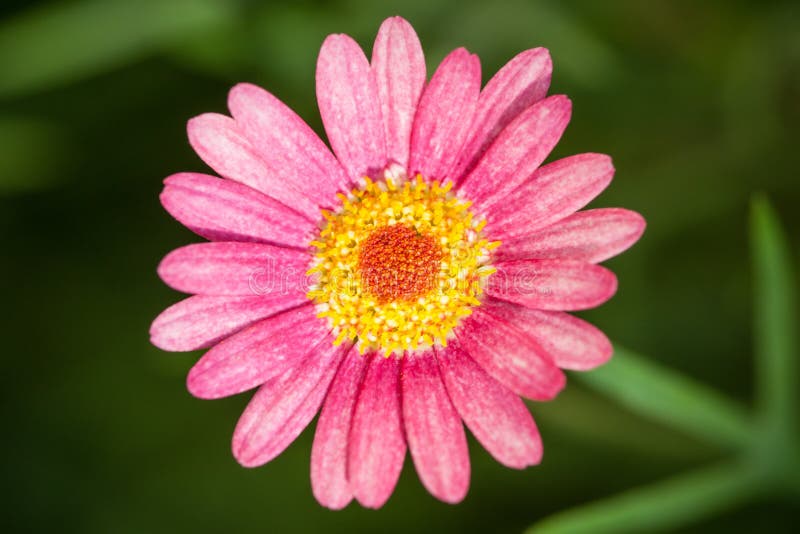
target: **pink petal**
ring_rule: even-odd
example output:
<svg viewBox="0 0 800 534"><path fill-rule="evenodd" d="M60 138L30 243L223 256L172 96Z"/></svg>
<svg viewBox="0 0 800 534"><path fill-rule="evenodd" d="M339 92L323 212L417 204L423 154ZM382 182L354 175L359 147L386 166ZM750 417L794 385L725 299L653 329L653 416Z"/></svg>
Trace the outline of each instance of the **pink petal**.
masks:
<svg viewBox="0 0 800 534"><path fill-rule="evenodd" d="M347 192L351 187L351 183L345 171L321 139L297 114L272 94L254 85L242 83L235 86L229 93L228 105L234 118L244 134L270 168L278 170L281 179L319 206L332 208L338 192Z"/></svg>
<svg viewBox="0 0 800 534"><path fill-rule="evenodd" d="M162 204L171 215L198 235L214 241L259 241L306 248L316 228L308 219L273 199L249 187L232 181L195 173L179 173L165 179L165 187L160 197Z"/></svg>
<svg viewBox="0 0 800 534"><path fill-rule="evenodd" d="M385 20L379 29L372 52L372 68L375 75L385 129L388 158L406 167L408 163L412 125L417 106L426 78L426 68L424 54L416 33L411 25L401 17L392 17Z"/></svg>
<svg viewBox="0 0 800 534"><path fill-rule="evenodd" d="M564 258L592 263L598 263L617 255L631 246L641 237L646 225L644 218L635 212L619 208L605 208L578 212L532 234L504 240L502 245L495 253L495 258L500 261L535 258L548 259Z"/></svg>
<svg viewBox="0 0 800 534"><path fill-rule="evenodd" d="M288 294L306 290L305 272L310 262L310 255L305 251L264 244L228 242L215 242L188 245L174 250L163 259L158 268L158 273L164 282L178 291L207 295L253 296L275 293Z"/></svg>
<svg viewBox="0 0 800 534"><path fill-rule="evenodd" d="M156 318L150 329L151 342L161 349L171 351L189 351L208 347L259 320L301 304L308 300L300 291L286 295L277 293L267 295L246 297L208 296L192 296L169 307Z"/></svg>
<svg viewBox="0 0 800 534"><path fill-rule="evenodd" d="M297 437L315 416L320 406L339 365L350 346L333 346L330 342L326 342L309 355L300 366L287 372L263 385L253 397L240 418L233 435L232 447L235 458L245 467L256 467L269 462L285 450Z"/></svg>
<svg viewBox="0 0 800 534"><path fill-rule="evenodd" d="M375 78L365 55L357 43L349 36L338 34L327 37L323 44L318 58L316 74L316 91L321 117L331 145L340 162L348 172L351 180L356 180L366 175L374 176L384 168L387 162L384 126Z"/></svg>
<svg viewBox="0 0 800 534"><path fill-rule="evenodd" d="M481 84L481 69L478 57L462 47L450 53L442 62L422 94L415 119L411 136L411 147L409 169L411 175L419 173L430 179L443 179L451 177L450 173L456 162L462 146L469 133Z"/></svg>
<svg viewBox="0 0 800 534"><path fill-rule="evenodd" d="M535 309L572 311L593 308L605 302L613 296L617 288L617 279L612 272L601 266L573 260L537 260L518 260L494 263L497 271L489 280L486 290L487 295Z"/></svg>
<svg viewBox="0 0 800 534"><path fill-rule="evenodd" d="M532 417L526 406L519 397L487 374L458 344L451 342L445 349L437 349L436 355L448 393L459 414L476 438L497 461L508 467L519 469L537 464L541 461L543 449L540 435Z"/></svg>
<svg viewBox="0 0 800 534"><path fill-rule="evenodd" d="M344 508L354 497L347 476L347 459L348 441L356 399L363 379L368 360L354 349L347 354L338 371L323 405L317 425L311 456L311 484L314 495L320 504L335 510Z"/></svg>
<svg viewBox="0 0 800 534"><path fill-rule="evenodd" d="M244 135L241 128L232 118L220 114L206 113L190 120L187 126L187 130L190 143L199 156L215 171L223 177L245 184L275 199L305 216L311 221L316 221L320 218L319 207L313 200L307 197L282 178L282 170L270 167Z"/></svg>
<svg viewBox="0 0 800 534"><path fill-rule="evenodd" d="M555 397L565 385L565 376L552 361L547 353L529 336L512 325L485 312L481 307L477 307L456 332L458 343L486 372L517 394L536 400L549 400Z"/></svg>
<svg viewBox="0 0 800 534"><path fill-rule="evenodd" d="M486 211L487 223L487 232L495 239L507 239L514 236L528 235L573 213L583 207L609 185L614 173L614 168L610 159L607 155L589 153L572 156L554 162L540 168L524 183Z"/></svg>
<svg viewBox="0 0 800 534"><path fill-rule="evenodd" d="M230 396L258 386L296 366L303 357L314 351L324 350L332 341L327 323L314 315L314 307L306 305L267 318L224 340L206 353L190 370L187 380L188 389L196 397L209 399Z"/></svg>
<svg viewBox="0 0 800 534"><path fill-rule="evenodd" d="M371 354L363 383L357 399L353 418L348 451L348 476L353 494L362 505L369 508L380 508L388 499L395 487L401 471L406 451L406 445L402 424L399 375L400 362L397 358Z"/></svg>
<svg viewBox="0 0 800 534"><path fill-rule="evenodd" d="M421 481L428 491L437 498L448 503L461 502L468 491L470 478L470 465L466 437L460 418L448 396L432 350L418 355L406 354L402 362L402 391L403 419L410 452Z"/></svg>
<svg viewBox="0 0 800 534"><path fill-rule="evenodd" d="M502 130L525 109L545 97L551 81L552 63L548 50L543 48L535 48L520 53L499 70L492 78L480 94L476 111L469 138L462 149L457 168L452 172L453 178L460 179L465 173L470 171Z"/></svg>
<svg viewBox="0 0 800 534"><path fill-rule="evenodd" d="M581 371L594 368L608 361L613 352L612 345L606 336L596 327L572 315L562 312L534 310L492 299L486 299L483 304L488 312L516 326L534 339L551 357L560 368Z"/></svg>
<svg viewBox="0 0 800 534"><path fill-rule="evenodd" d="M497 203L505 200L506 196L534 173L558 142L570 119L571 111L571 101L561 94L547 98L529 107L508 125L498 136L474 168L461 182L459 186L465 197L474 202L475 209L481 212L487 212Z"/></svg>

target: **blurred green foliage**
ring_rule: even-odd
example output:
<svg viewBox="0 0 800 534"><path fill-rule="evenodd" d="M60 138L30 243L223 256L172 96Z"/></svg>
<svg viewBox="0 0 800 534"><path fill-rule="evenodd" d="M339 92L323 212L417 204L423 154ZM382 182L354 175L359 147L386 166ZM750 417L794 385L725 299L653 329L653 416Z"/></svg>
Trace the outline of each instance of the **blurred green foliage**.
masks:
<svg viewBox="0 0 800 534"><path fill-rule="evenodd" d="M551 514L607 498L567 520L592 527L596 514L645 530L655 523L698 532L792 531L797 501L775 490L761 491L762 472L742 480L736 446L744 425L757 424L753 464L786 474L789 487L798 470L781 447L796 450L796 396L787 376L796 376L796 320L791 303L798 272L788 269L800 247L800 188L796 159L800 127L800 9L795 1L507 1L274 2L206 0L73 0L22 2L11 0L0 5L0 221L3 254L0 266L4 302L3 479L1 530L82 532L415 531L518 532ZM156 202L161 178L175 171L205 169L185 142L185 119L205 111L224 111L226 89L237 81L253 81L280 96L321 132L312 78L317 51L327 33L348 32L368 49L381 20L394 13L408 17L420 35L432 68L452 48L463 45L481 56L485 80L520 49L548 46L555 61L553 92L569 93L575 105L572 123L553 157L590 150L613 155L617 178L594 205L621 205L644 213L650 226L635 249L608 263L620 277L620 292L607 306L583 314L620 343L648 356L642 361L624 357L572 383L555 402L531 405L545 440L544 464L519 473L499 466L472 440L473 483L465 503L455 507L438 503L422 489L409 461L393 499L377 514L354 506L335 514L319 507L309 492L308 465L313 426L281 457L256 471L239 468L229 452L230 434L248 395L214 402L196 401L185 390L182 379L196 356L162 353L147 343L149 320L179 296L159 283L154 268L163 253L197 238L169 218ZM753 208L753 265L747 260L747 205L753 191L765 191L786 227L786 245L765 203ZM648 380L677 379L673 407L660 405ZM742 405L759 408L753 422Z"/></svg>

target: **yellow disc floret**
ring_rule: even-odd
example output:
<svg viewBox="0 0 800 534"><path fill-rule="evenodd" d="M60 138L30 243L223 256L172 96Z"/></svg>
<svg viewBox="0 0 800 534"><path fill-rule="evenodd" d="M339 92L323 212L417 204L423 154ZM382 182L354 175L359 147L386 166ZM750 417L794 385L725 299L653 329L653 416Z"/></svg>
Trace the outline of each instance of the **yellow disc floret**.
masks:
<svg viewBox="0 0 800 534"><path fill-rule="evenodd" d="M336 336L336 345L348 339L358 344L360 352L376 350L387 356L396 351L423 349L436 344L446 345L448 336L461 319L471 313L471 308L480 304L483 280L495 271L489 264L490 252L501 243L487 241L480 235L485 222L476 220L469 209L470 203L456 197L451 191L452 183L426 182L419 174L414 181L387 174L384 179L376 182L366 178L364 187L353 190L348 196L340 195L341 207L335 212L322 211L326 224L311 245L317 249L313 265L309 272L317 278L307 296L317 305L318 316L328 319Z"/></svg>

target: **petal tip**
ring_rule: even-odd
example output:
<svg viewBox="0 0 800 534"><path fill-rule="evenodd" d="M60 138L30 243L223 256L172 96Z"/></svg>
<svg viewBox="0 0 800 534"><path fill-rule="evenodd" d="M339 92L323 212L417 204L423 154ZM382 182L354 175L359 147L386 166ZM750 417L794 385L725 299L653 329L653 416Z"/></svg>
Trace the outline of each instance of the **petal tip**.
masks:
<svg viewBox="0 0 800 534"><path fill-rule="evenodd" d="M165 335L164 329L165 317L164 319L165 312L164 312L154 319L149 329L149 337L150 343L159 349L169 352L182 352L181 348L177 347L175 343L171 340L169 336Z"/></svg>
<svg viewBox="0 0 800 534"><path fill-rule="evenodd" d="M552 99L552 106L563 113L568 117L570 117L572 112L573 104L572 100L566 95L560 94L550 96L548 99Z"/></svg>
<svg viewBox="0 0 800 534"><path fill-rule="evenodd" d="M150 326L149 336L149 340L152 345L161 350L169 352L172 350L169 345L165 340L160 337L160 332L158 332L155 322Z"/></svg>
<svg viewBox="0 0 800 534"><path fill-rule="evenodd" d="M537 58L541 58L543 60L546 70L552 71L552 58L549 49L545 47L535 47L521 52L518 56L519 58L523 58L529 61L533 61Z"/></svg>
<svg viewBox="0 0 800 534"><path fill-rule="evenodd" d="M238 82L230 89L229 94L235 94L251 92L261 92L265 90L260 87L250 82Z"/></svg>
<svg viewBox="0 0 800 534"><path fill-rule="evenodd" d="M178 172L180 173L174 173L168 176L163 179L163 183L166 187L166 185L176 185L181 183L185 181L184 177L186 173Z"/></svg>
<svg viewBox="0 0 800 534"><path fill-rule="evenodd" d="M556 376L558 377L553 380L552 387L551 396L549 400L556 398L566 386L567 380L565 373L559 372Z"/></svg>
<svg viewBox="0 0 800 534"><path fill-rule="evenodd" d="M465 498L469 490L465 490L459 493L445 496L446 495L434 495L437 499L447 504L456 505L462 502Z"/></svg>
<svg viewBox="0 0 800 534"><path fill-rule="evenodd" d="M383 507L388 500L388 497L384 498L375 498L371 496L363 496L355 495L356 500L362 507L374 510L377 510Z"/></svg>
<svg viewBox="0 0 800 534"><path fill-rule="evenodd" d="M326 50L332 47L340 47L357 48L363 52L360 46L351 36L343 33L334 33L328 35L324 40L321 46L321 51ZM326 57L321 52L318 58L318 62L324 57Z"/></svg>
<svg viewBox="0 0 800 534"><path fill-rule="evenodd" d="M543 448L539 437L526 452L521 454L516 458L510 459L500 462L503 465L511 469L522 470L540 465L543 457Z"/></svg>
<svg viewBox="0 0 800 534"><path fill-rule="evenodd" d="M231 446L232 453L235 459L242 467L249 468L253 468L258 467L266 462L260 461L256 452L252 450L250 441L247 434L245 434L238 424L232 437Z"/></svg>
<svg viewBox="0 0 800 534"><path fill-rule="evenodd" d="M236 460L242 467L250 469L255 468L261 466L265 462L260 462L257 458L253 456L249 456L250 452L246 447L240 446L238 449L236 448L233 449L233 455Z"/></svg>
<svg viewBox="0 0 800 534"><path fill-rule="evenodd" d="M478 55L469 51L467 48L462 46L455 49L447 55L443 61L443 63L446 61L457 61L468 63L480 63L480 59Z"/></svg>
<svg viewBox="0 0 800 534"><path fill-rule="evenodd" d="M206 378L204 371L198 364L192 367L187 375L186 382L187 389L191 395L199 399L208 400L217 398L220 396L214 394L213 384L210 384Z"/></svg>
<svg viewBox="0 0 800 534"><path fill-rule="evenodd" d="M190 140L200 134L204 130L205 130L209 122L216 120L219 115L215 113L208 112L192 117L187 120L186 130Z"/></svg>
<svg viewBox="0 0 800 534"><path fill-rule="evenodd" d="M537 391L535 396L530 396L527 394L523 394L522 396L534 401L541 402L547 402L555 399L561 392L565 388L567 380L566 375L562 370L554 365L555 372L550 373L550 381L546 386Z"/></svg>
<svg viewBox="0 0 800 534"><path fill-rule="evenodd" d="M535 466L540 465L543 459L543 448L540 440L538 446L525 466L526 468Z"/></svg>
<svg viewBox="0 0 800 534"><path fill-rule="evenodd" d="M613 158L609 154L595 153L587 153L587 155L596 159L598 169L599 173L606 174L613 176L616 170L613 162Z"/></svg>
<svg viewBox="0 0 800 534"><path fill-rule="evenodd" d="M618 279L616 275L611 271L607 269L607 296L603 300L603 302L613 297L616 293L618 289Z"/></svg>
<svg viewBox="0 0 800 534"><path fill-rule="evenodd" d="M378 31L390 29L394 27L399 27L403 29L409 29L413 30L413 27L408 20L403 17L399 15L395 15L386 18L382 23Z"/></svg>
<svg viewBox="0 0 800 534"><path fill-rule="evenodd" d="M237 104L244 102L248 102L255 96L257 96L266 91L265 90L249 82L239 82L230 89L228 93L228 108L232 111L238 107Z"/></svg>
<svg viewBox="0 0 800 534"><path fill-rule="evenodd" d="M630 210L626 210L631 218L631 222L633 227L633 242L638 241L646 230L647 224L646 220L643 215L637 212Z"/></svg>
<svg viewBox="0 0 800 534"><path fill-rule="evenodd" d="M320 505L330 510L334 511L338 511L342 510L348 506L353 500L352 496L350 496L345 499L343 498L339 500L329 499L320 496L315 493L315 498Z"/></svg>
<svg viewBox="0 0 800 534"><path fill-rule="evenodd" d="M174 259L179 248L175 250L170 251L159 263L156 269L156 273L163 282L173 288L171 281L173 276L172 270Z"/></svg>

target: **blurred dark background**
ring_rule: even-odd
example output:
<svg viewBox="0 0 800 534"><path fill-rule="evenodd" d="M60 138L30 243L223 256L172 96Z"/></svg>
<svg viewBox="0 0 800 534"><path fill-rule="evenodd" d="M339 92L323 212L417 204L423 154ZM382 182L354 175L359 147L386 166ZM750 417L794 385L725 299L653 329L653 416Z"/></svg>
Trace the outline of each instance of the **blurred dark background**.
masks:
<svg viewBox="0 0 800 534"><path fill-rule="evenodd" d="M549 514L699 466L724 455L723 451L640 417L573 380L557 401L531 405L545 440L544 464L521 472L502 468L472 440L473 482L467 499L458 507L439 503L423 490L408 458L397 491L384 509L375 513L353 505L338 514L321 508L311 496L308 469L313 424L280 458L257 470L242 469L230 454L230 435L249 395L211 402L191 398L183 379L198 354L166 354L148 344L148 324L164 308L181 297L159 282L154 268L165 252L198 238L170 218L157 202L163 176L182 170L206 170L185 141L185 120L204 111L225 112L226 90L237 81L251 81L277 94L321 133L313 82L316 54L327 33L350 33L369 51L381 19L397 13L409 19L420 35L432 70L450 49L463 45L481 56L485 80L519 50L548 46L554 59L553 93L567 93L574 101L574 118L553 158L587 150L612 154L617 170L615 180L594 206L624 206L642 212L650 225L640 244L608 264L620 276L620 292L610 303L585 315L618 342L749 405L752 397L751 288L746 226L748 199L755 190L769 194L788 231L796 261L800 244L800 180L797 169L800 110L800 14L797 1L529 1L279 2L187 0L4 1L0 12L0 212L3 351L1 531L138 532L473 531L517 532ZM787 531L797 509L780 499L767 499L694 525L691 531Z"/></svg>

